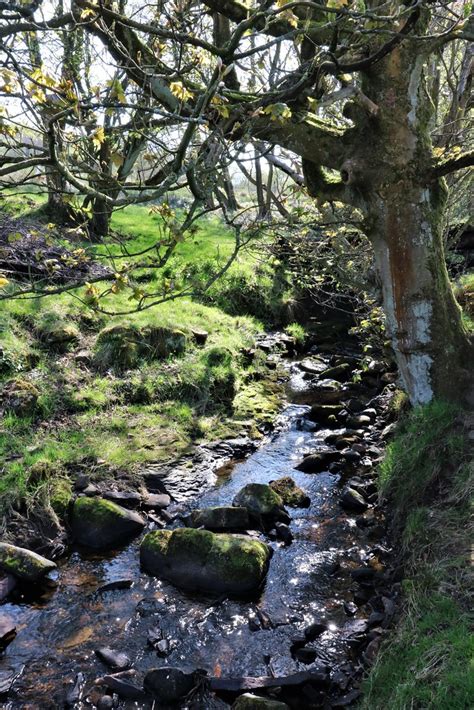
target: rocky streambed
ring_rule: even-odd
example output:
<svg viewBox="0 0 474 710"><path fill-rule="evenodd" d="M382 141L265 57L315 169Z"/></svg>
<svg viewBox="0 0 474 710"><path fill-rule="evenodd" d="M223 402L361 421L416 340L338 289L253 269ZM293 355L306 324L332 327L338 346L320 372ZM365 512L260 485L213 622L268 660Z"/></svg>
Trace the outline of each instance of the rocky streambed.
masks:
<svg viewBox="0 0 474 710"><path fill-rule="evenodd" d="M379 506L374 469L382 453L389 423L387 411L394 375L376 361L361 371L358 351L326 354L317 349L302 360L288 362L288 402L271 431L259 445L246 438L200 446L191 457L143 471L147 494L121 490L98 490L83 477L76 482L78 496L70 520L75 542L71 554L56 561L58 567L26 580L0 551L0 565L10 573L3 579L3 603L0 608L0 697L4 708L120 707L131 708L335 708L349 706L358 699L361 675L372 661L393 617L398 584L386 543L384 512ZM266 341L267 351L278 350L282 342L277 338Z"/></svg>

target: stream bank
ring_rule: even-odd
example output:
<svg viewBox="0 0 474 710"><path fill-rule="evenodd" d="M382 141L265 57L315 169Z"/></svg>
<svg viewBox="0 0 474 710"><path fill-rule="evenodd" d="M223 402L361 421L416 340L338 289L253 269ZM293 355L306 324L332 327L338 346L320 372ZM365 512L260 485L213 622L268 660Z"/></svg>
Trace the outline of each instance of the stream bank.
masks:
<svg viewBox="0 0 474 710"><path fill-rule="evenodd" d="M51 707L153 707L149 683L143 691L143 680L150 669L167 666L193 675L182 696L176 695L174 707L225 708L246 690L277 699L292 708L345 707L358 699L360 676L373 659L393 615L397 583L385 537L384 513L379 507L373 469L382 454L390 397L392 375L378 362L361 371L359 350L332 347L332 355L324 348L315 348L304 359L287 361L287 404L264 439L258 443L246 437L199 446L193 455L167 465L148 466L142 473L150 494L170 495L169 506L145 510L142 501L118 489L115 499L131 508L141 506L149 529L182 527L192 509L231 505L238 492L249 483L265 484L288 475L310 496L309 508L288 508L291 519L287 529L248 530L250 536L266 542L274 549L263 591L252 600L212 598L181 591L166 581L151 577L140 569L138 540L107 553L78 548L58 562L58 570L43 586L28 589L18 585L4 603L0 612L17 630L0 660L0 684L6 708ZM97 651L105 647L127 656L125 676L116 676ZM278 360L279 337L265 341L270 360ZM170 698L155 701L155 707L168 707ZM175 676L167 684L178 686Z"/></svg>

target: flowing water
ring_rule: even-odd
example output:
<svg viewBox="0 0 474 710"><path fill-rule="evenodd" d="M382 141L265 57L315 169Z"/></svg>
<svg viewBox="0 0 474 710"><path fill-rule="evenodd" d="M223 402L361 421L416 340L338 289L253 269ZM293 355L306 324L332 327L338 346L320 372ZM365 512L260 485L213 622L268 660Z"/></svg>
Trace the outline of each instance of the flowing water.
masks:
<svg viewBox="0 0 474 710"><path fill-rule="evenodd" d="M31 594L24 588L0 608L0 614L16 621L17 636L0 659L0 672L23 670L2 708L59 708L65 706L65 694L79 672L85 675L85 689L82 702L76 707L93 707L100 693L93 681L108 671L93 651L104 645L127 653L140 677L147 669L165 664L191 670L201 668L213 676L282 676L310 668L294 659L290 652L291 641L305 625L323 617L330 623L328 629L317 641L318 658L332 663L344 660L348 652L340 631L347 619L342 607L344 601L350 599L350 574L334 575L334 570L341 561L349 566L359 563L368 547L363 534L351 516L343 512L338 503L340 492L337 473L305 474L293 469L303 454L318 449L329 430L308 431L304 418L309 406L290 403L280 415L274 432L247 460L198 474L200 495L187 503L192 506L229 505L240 488L250 482L265 483L288 474L311 496L310 508L289 509L294 542L288 546L276 541L269 541L274 550L266 583L260 598L253 601L216 600L182 593L170 584L144 574L139 565L139 540L109 554L91 554L79 549L60 562L54 581ZM170 654L161 659L147 641L148 630L159 626L164 637L170 641ZM131 588L100 592L98 588L107 583L124 579L134 580ZM152 707L145 702L123 701L122 707ZM259 617L269 628L259 628ZM188 469L188 478L193 479L193 469ZM269 542L268 536L254 533Z"/></svg>

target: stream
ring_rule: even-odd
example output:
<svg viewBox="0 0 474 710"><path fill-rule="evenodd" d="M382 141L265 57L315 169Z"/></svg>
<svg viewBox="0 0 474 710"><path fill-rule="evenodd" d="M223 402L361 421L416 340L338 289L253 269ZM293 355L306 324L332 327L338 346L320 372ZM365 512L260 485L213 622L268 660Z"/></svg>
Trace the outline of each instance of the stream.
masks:
<svg viewBox="0 0 474 710"><path fill-rule="evenodd" d="M15 622L17 636L0 657L0 675L19 674L1 708L94 708L106 691L93 681L110 672L94 651L105 646L127 653L140 680L149 668L167 665L187 671L202 669L212 678L285 677L303 671L319 670L328 677L320 688L312 686L284 698L293 708L345 707L359 694L351 691L353 679L361 672L353 638L375 625L367 622L375 607L354 602L354 579L351 571L366 564L385 540L371 534L372 528L357 521L357 513L346 512L341 506L341 471L305 473L294 468L306 454L327 450L326 436L347 431L340 424L330 428L314 425L308 418L312 402L311 383L296 361L286 365L289 370L288 403L276 420L274 429L244 461L214 453L210 459L204 450L201 464L162 471L163 484L174 499L168 526L182 525L181 513L195 507L230 505L237 492L247 483L265 483L289 475L309 496L312 502L308 508L290 508L292 541L289 545L259 531L249 532L270 544L274 551L263 591L257 600L241 601L194 596L139 570L139 538L122 548L106 554L74 548L72 554L58 562L58 569L40 589L18 588L0 608L0 614ZM174 707L227 708L234 698L225 693ZM324 630L311 643L305 643L306 655L296 652L304 628L317 621L324 621ZM375 448L382 427L375 422L359 432L360 441ZM149 701L114 697L114 706L126 708L166 707ZM155 634L166 642L161 653L147 640ZM100 589L118 581L118 588ZM332 702L325 695L329 686Z"/></svg>

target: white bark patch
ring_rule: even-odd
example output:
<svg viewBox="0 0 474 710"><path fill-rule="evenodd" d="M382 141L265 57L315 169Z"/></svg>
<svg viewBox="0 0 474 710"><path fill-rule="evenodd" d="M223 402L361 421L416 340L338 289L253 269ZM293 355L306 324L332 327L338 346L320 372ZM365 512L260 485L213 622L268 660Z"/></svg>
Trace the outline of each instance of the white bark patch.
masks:
<svg viewBox="0 0 474 710"><path fill-rule="evenodd" d="M408 114L408 121L411 126L415 126L417 117L416 115L419 101L418 96L420 85L421 74L424 61L422 56L417 58L410 77L408 92L408 99L411 109Z"/></svg>
<svg viewBox="0 0 474 710"><path fill-rule="evenodd" d="M431 339L430 334L430 330L431 318L433 310L431 303L429 301L423 300L424 301L419 301L413 305L414 327L414 340L416 344L425 344L429 343Z"/></svg>
<svg viewBox="0 0 474 710"><path fill-rule="evenodd" d="M411 394L410 398L413 405L421 405L429 403L433 398L433 391L431 385L431 366L433 362L432 358L426 354L412 354L407 356L407 372L411 380L411 387L408 389Z"/></svg>

